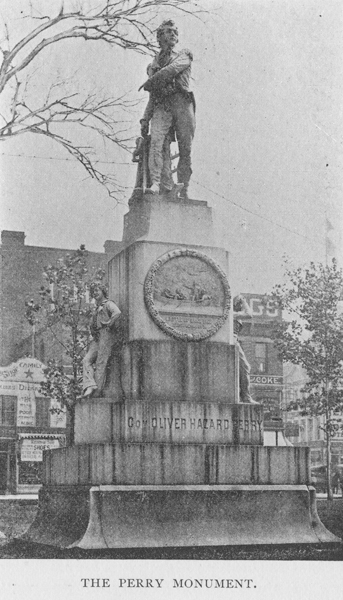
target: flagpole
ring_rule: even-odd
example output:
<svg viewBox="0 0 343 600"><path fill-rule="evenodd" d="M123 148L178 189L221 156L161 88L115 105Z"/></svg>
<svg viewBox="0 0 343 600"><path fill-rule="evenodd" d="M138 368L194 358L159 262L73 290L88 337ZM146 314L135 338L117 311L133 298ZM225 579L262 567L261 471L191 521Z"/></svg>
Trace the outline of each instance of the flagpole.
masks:
<svg viewBox="0 0 343 600"><path fill-rule="evenodd" d="M334 245L329 236L329 232L333 230L334 230L334 228L327 216L327 212L325 210L325 265L328 266L328 262L329 252L333 257L335 254L335 249Z"/></svg>
<svg viewBox="0 0 343 600"><path fill-rule="evenodd" d="M328 264L328 224L327 211L325 208L325 265L327 268Z"/></svg>

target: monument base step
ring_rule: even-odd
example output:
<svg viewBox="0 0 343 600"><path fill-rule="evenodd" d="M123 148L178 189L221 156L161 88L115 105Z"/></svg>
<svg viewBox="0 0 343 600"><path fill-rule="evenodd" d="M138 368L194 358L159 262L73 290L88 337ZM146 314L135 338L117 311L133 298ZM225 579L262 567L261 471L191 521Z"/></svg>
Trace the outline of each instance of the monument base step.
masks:
<svg viewBox="0 0 343 600"><path fill-rule="evenodd" d="M86 549L221 546L273 544L302 544L339 543L341 540L329 532L320 521L316 509L315 489L304 485L229 485L207 486L203 485L185 486L132 486L101 485L97 486L43 486L40 492L39 507L36 519L22 540L63 548L76 547Z"/></svg>

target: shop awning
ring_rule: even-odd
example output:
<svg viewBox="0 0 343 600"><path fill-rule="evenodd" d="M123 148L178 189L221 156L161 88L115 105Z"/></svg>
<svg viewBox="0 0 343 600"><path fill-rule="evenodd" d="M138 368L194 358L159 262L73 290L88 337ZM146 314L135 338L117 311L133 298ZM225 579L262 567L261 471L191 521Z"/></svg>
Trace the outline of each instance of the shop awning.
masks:
<svg viewBox="0 0 343 600"><path fill-rule="evenodd" d="M65 435L61 434L56 434L50 433L52 434L42 433L19 433L18 436L19 439L56 439L65 440Z"/></svg>

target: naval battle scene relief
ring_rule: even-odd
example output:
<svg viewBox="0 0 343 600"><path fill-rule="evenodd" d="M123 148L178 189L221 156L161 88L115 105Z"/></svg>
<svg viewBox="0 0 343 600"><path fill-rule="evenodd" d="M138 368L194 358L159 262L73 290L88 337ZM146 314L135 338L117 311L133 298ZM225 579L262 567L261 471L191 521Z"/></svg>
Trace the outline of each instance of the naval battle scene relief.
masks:
<svg viewBox="0 0 343 600"><path fill-rule="evenodd" d="M167 259L161 261L157 268L153 269L153 276L151 281L150 296L153 307L153 316L158 316L158 323L162 328L167 327L167 333L177 336L190 336L194 339L207 337L213 334L225 320L229 301L229 294L226 283L226 278L219 267L210 258L193 251L191 256L182 250L173 256L171 252Z"/></svg>
<svg viewBox="0 0 343 600"><path fill-rule="evenodd" d="M169 312L183 314L188 314L193 313L199 315L221 316L223 311L224 297L224 292L222 284L216 272L208 265L203 261L197 258L185 257L179 257L166 262L156 275L154 285L154 299L156 307L161 312Z"/></svg>

